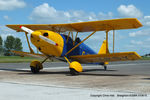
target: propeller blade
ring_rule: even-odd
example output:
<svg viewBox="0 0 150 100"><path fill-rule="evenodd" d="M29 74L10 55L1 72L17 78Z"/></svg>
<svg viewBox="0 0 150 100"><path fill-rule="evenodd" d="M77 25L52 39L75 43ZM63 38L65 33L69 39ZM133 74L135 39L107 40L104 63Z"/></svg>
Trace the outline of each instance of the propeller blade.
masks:
<svg viewBox="0 0 150 100"><path fill-rule="evenodd" d="M26 27L22 26L20 26L21 29L26 32L30 34L33 32L34 32L34 31Z"/></svg>
<svg viewBox="0 0 150 100"><path fill-rule="evenodd" d="M58 45L58 44L52 40L41 35L39 35L40 38L45 41L53 45L59 46Z"/></svg>
<svg viewBox="0 0 150 100"><path fill-rule="evenodd" d="M58 44L52 40L41 35L39 35L39 39L40 38L45 41L49 43L50 44L58 46ZM19 27L26 32L29 32L27 33L32 34L34 31L26 27L22 26Z"/></svg>

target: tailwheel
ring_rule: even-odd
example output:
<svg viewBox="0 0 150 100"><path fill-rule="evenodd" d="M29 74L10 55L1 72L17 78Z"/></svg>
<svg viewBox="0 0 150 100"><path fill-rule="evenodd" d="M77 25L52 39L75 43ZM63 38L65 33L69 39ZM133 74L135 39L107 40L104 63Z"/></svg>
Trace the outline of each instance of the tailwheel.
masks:
<svg viewBox="0 0 150 100"><path fill-rule="evenodd" d="M73 75L78 75L80 73L78 72L82 72L83 68L82 70L82 67L80 63L76 61L72 61L74 62L71 62L69 67L70 71L70 74Z"/></svg>
<svg viewBox="0 0 150 100"><path fill-rule="evenodd" d="M106 71L107 70L107 66L105 64L104 66L104 70Z"/></svg>
<svg viewBox="0 0 150 100"><path fill-rule="evenodd" d="M104 65L104 69L106 72L107 68L107 65L110 63L108 62L104 62L103 67Z"/></svg>
<svg viewBox="0 0 150 100"><path fill-rule="evenodd" d="M38 73L39 73L40 70L43 69L42 63L40 61L34 60L36 61L32 61L30 65L31 71L31 72L35 74Z"/></svg>

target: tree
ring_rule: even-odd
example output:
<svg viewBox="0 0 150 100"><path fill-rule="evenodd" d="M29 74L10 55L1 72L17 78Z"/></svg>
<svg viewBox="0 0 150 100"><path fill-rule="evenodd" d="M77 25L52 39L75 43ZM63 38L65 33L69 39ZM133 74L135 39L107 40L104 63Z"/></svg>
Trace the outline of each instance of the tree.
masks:
<svg viewBox="0 0 150 100"><path fill-rule="evenodd" d="M18 38L16 38L12 36L7 36L6 40L4 42L4 48L5 48L4 52L5 50L4 55L8 56L13 55L15 55L10 51L13 50L18 51L22 51L22 43L20 39Z"/></svg>
<svg viewBox="0 0 150 100"><path fill-rule="evenodd" d="M3 54L3 41L1 35L0 38L0 55Z"/></svg>
<svg viewBox="0 0 150 100"><path fill-rule="evenodd" d="M15 38L14 45L14 50L18 51L22 51L22 49L23 49L21 40L19 38Z"/></svg>
<svg viewBox="0 0 150 100"><path fill-rule="evenodd" d="M4 49L5 47L4 54L5 56L9 56L13 54L9 51L12 50L14 48L14 44L15 38L12 36L7 36L6 40L4 42Z"/></svg>

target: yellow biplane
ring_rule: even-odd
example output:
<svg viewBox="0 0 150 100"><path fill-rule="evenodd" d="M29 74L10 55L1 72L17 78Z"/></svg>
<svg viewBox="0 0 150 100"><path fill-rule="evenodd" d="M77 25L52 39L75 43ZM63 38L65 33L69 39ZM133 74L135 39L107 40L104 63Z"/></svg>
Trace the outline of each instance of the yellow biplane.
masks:
<svg viewBox="0 0 150 100"><path fill-rule="evenodd" d="M25 34L30 52L14 51L11 52L24 56L41 57L45 59L41 62L37 61L32 61L30 65L31 70L33 73L37 73L43 68L42 64L48 59L57 59L61 61L68 62L71 75L75 75L82 71L83 70L81 64L81 63L94 64L98 64L103 65L106 71L108 62L117 61L118 61L136 60L142 58L135 52L123 52L115 53L114 50L114 31L116 30L129 29L133 29L141 27L143 25L135 18L125 18L121 19L103 20L98 21L80 22L76 23L58 24L31 24L25 25L27 24L21 25L5 25L8 27L19 32L25 32ZM106 33L106 40L104 40L100 49L98 53L94 52L93 50L83 43L85 41L95 33L98 31L105 31ZM109 31L110 31L113 30L113 53L110 53L108 47L108 39ZM32 43L41 53L42 54L38 54L34 52L30 45L30 43L27 34L30 34L30 39ZM82 32L93 32L88 36L82 40L78 37L78 34L82 34Z"/></svg>

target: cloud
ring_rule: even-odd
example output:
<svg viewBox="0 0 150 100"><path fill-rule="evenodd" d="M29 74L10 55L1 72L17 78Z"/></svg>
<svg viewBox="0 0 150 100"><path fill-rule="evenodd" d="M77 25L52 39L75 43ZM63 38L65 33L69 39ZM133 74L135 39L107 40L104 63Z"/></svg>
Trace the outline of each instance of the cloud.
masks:
<svg viewBox="0 0 150 100"><path fill-rule="evenodd" d="M118 10L118 11L121 16L128 17L134 17L138 18L143 16L143 13L133 5L126 5L128 6L124 5L120 5L117 10Z"/></svg>
<svg viewBox="0 0 150 100"><path fill-rule="evenodd" d="M141 20L144 26L150 26L150 16L144 16Z"/></svg>
<svg viewBox="0 0 150 100"><path fill-rule="evenodd" d="M6 10L13 10L19 8L23 8L27 5L26 4L23 0L0 0L0 9L1 11Z"/></svg>
<svg viewBox="0 0 150 100"><path fill-rule="evenodd" d="M31 16L29 17L30 19L31 20L35 22L36 23L57 23L68 22L68 18L70 17L70 14L66 12L62 11L58 11L54 8L50 6L46 3L43 4L34 8L34 10L32 12Z"/></svg>
<svg viewBox="0 0 150 100"><path fill-rule="evenodd" d="M4 19L8 21L10 20L9 16L6 15L2 17L4 18Z"/></svg>
<svg viewBox="0 0 150 100"><path fill-rule="evenodd" d="M145 29L138 31L129 33L129 37L134 37L141 36L139 37L144 36L150 36L150 29Z"/></svg>
<svg viewBox="0 0 150 100"><path fill-rule="evenodd" d="M31 20L36 23L50 23L48 24L53 23L53 24L56 23L68 23L75 22L90 21L98 20L103 19L108 19L112 18L113 14L110 12L107 13L109 14L105 14L101 12L98 14L97 15L93 12L91 12L87 13L81 10L77 10L65 11L58 10L51 6L50 7L48 3L43 3L43 4L38 6L34 8L29 18Z"/></svg>
<svg viewBox="0 0 150 100"><path fill-rule="evenodd" d="M4 40L5 40L8 35L11 35L16 36L15 31L14 31L11 29L5 26L1 25L0 26L0 34Z"/></svg>
<svg viewBox="0 0 150 100"><path fill-rule="evenodd" d="M136 45L142 45L143 43L144 42L140 41L131 40L131 44Z"/></svg>

